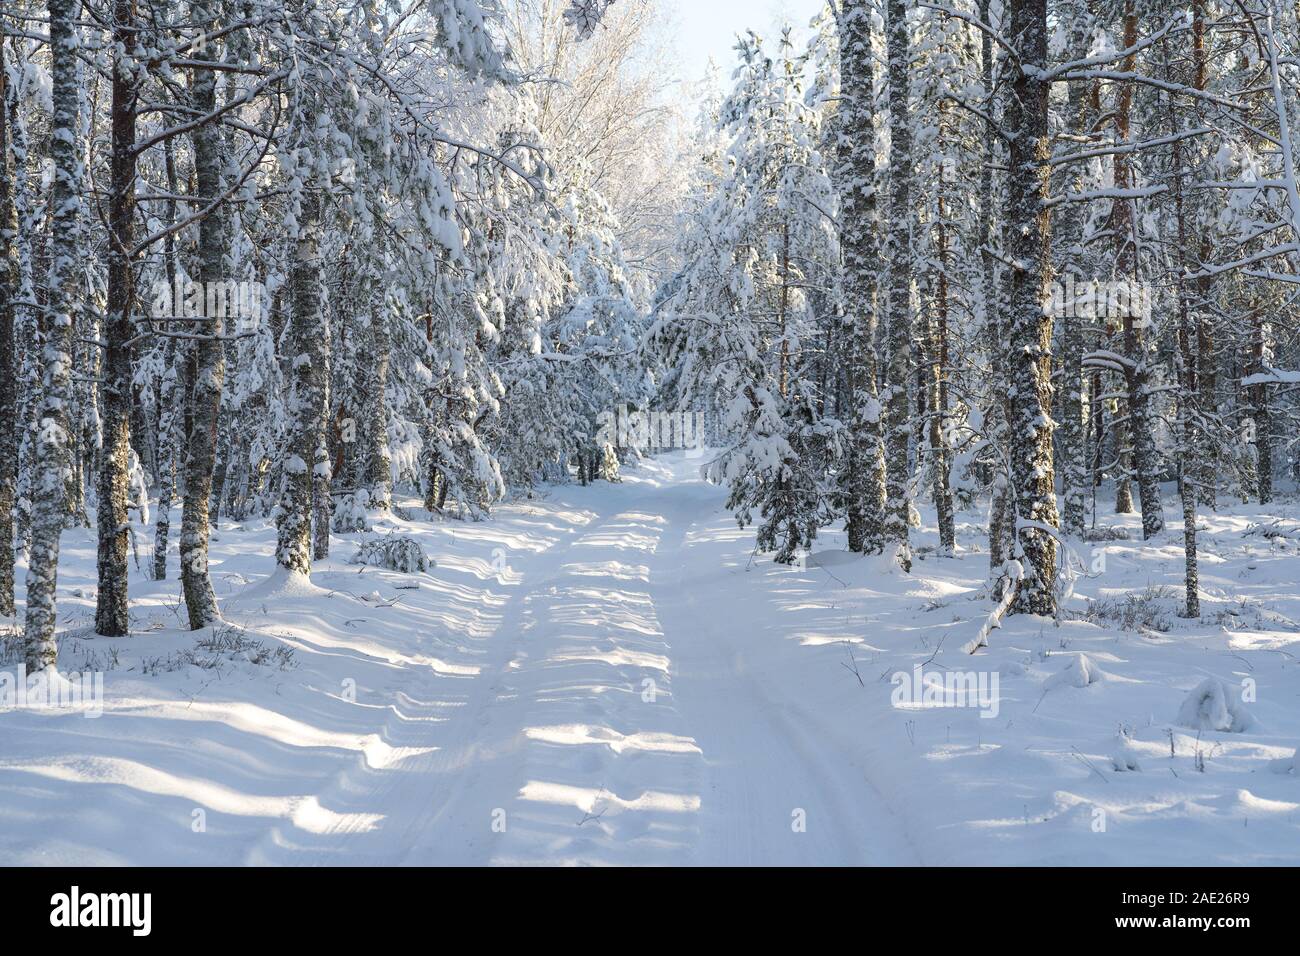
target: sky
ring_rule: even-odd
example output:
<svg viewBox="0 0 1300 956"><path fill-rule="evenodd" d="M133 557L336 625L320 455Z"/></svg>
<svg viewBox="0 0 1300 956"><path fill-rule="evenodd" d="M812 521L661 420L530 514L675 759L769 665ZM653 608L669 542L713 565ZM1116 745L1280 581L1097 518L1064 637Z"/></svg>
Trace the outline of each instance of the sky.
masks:
<svg viewBox="0 0 1300 956"><path fill-rule="evenodd" d="M737 34L750 27L766 38L775 35L779 24L789 20L803 36L808 22L824 4L826 0L671 0L668 4L678 25L677 47L680 55L679 76L687 85L686 89L703 77L710 56L719 65L725 86L735 61L734 47Z"/></svg>

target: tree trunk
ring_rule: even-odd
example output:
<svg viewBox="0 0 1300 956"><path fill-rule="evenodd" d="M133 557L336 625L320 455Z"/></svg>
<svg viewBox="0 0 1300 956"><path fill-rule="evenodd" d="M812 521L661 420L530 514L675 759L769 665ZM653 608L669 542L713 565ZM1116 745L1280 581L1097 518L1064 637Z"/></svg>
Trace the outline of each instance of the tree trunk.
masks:
<svg viewBox="0 0 1300 956"><path fill-rule="evenodd" d="M155 530L153 562L153 579L159 581L166 580L168 542L170 529L170 516L175 488L177 448L180 444L182 416L179 407L188 400L180 382L184 365L188 361L185 355L186 350L170 343L165 352L168 359L161 385L158 466L158 503Z"/></svg>
<svg viewBox="0 0 1300 956"><path fill-rule="evenodd" d="M191 423L184 466L184 491L180 545L180 567L183 591L191 629L200 629L219 619L219 611L208 568L209 511L224 374L223 317L215 313L194 324L201 335L194 347L195 376L189 390ZM192 134L197 201L210 203L220 195L222 184L219 131L214 123L207 123ZM217 208L202 219L199 226L199 280L206 302L207 292L222 282L226 234L223 212ZM215 108L215 70L195 68L193 82L194 105L201 115ZM205 25L217 21L211 0L202 0L193 7L196 21Z"/></svg>
<svg viewBox="0 0 1300 956"><path fill-rule="evenodd" d="M1086 253L1083 247L1083 218L1077 209L1067 205L1060 208L1059 229L1054 222L1054 229L1059 238L1056 249L1061 267L1056 287L1063 294L1052 301L1061 305L1061 369L1060 408L1061 432L1057 450L1062 472L1063 512L1062 525L1065 534L1078 537L1084 533L1088 478L1088 423L1085 415L1083 357L1086 316L1080 314L1074 294L1079 285L1094 279L1085 270ZM1085 84L1076 82L1067 85L1069 133L1081 139L1090 134L1095 117L1091 92ZM1086 0L1071 0L1064 10L1070 30L1068 51L1071 60L1087 57L1092 38ZM1083 191L1085 163L1074 163L1066 178L1071 192ZM1075 283L1074 287L1060 278L1068 275Z"/></svg>
<svg viewBox="0 0 1300 956"><path fill-rule="evenodd" d="M136 171L135 148L137 97L134 56L138 34L136 0L114 0L113 40L114 44L111 117L112 145L108 229L107 319L104 326L105 358L101 390L103 439L98 478L98 582L95 632L105 636L123 636L129 633L128 569L128 482L132 380L131 346L133 306L135 299L132 253Z"/></svg>
<svg viewBox="0 0 1300 956"><path fill-rule="evenodd" d="M909 45L905 0L887 0L887 36L890 136L890 187L887 241L889 358L885 394L885 446L887 493L884 526L886 543L897 548L898 561L904 570L910 570L909 525L909 451L910 423L908 387L910 381L912 256L911 251L911 179L912 175L911 118L908 112L909 74Z"/></svg>
<svg viewBox="0 0 1300 956"><path fill-rule="evenodd" d="M15 308L15 348L22 356L21 366L15 368L19 389L15 418L17 453L15 528L18 545L26 552L30 546L32 484L34 471L33 460L36 444L37 405L40 399L40 359L38 309L26 306ZM23 80L20 74L19 85L9 87L8 102L5 107L8 126L8 144L3 153L13 161L13 176L8 181L17 230L11 249L16 258L15 291L22 302L36 301L32 247L32 240L37 231L27 178L28 139L23 114L19 109Z"/></svg>
<svg viewBox="0 0 1300 956"><path fill-rule="evenodd" d="M364 459L364 483L368 488L371 507L387 512L391 504L391 459L388 442L388 411L386 391L390 353L387 304L383 302L370 312L368 331L371 363L366 378L366 386L369 391L365 404L366 423L365 436L368 445Z"/></svg>
<svg viewBox="0 0 1300 956"><path fill-rule="evenodd" d="M68 408L71 395L72 331L78 300L80 192L81 168L79 152L79 77L77 43L74 22L79 10L72 0L48 0L53 114L50 153L53 175L49 204L52 211L49 245L48 316L43 353L44 367L34 463L31 541L26 587L25 652L28 669L35 671L53 665L57 658L55 605L61 533L66 521L72 446Z"/></svg>
<svg viewBox="0 0 1300 956"><path fill-rule="evenodd" d="M315 462L318 449L322 447L325 416L325 370L328 345L321 299L321 267L319 243L321 200L315 169L309 171L300 204L299 229L289 276L291 310L289 342L291 393L287 402L289 426L281 496L277 516L277 562L283 568L306 575L311 574L313 486L311 462Z"/></svg>
<svg viewBox="0 0 1300 956"><path fill-rule="evenodd" d="M883 547L883 517L886 495L884 462L881 446L881 410L877 394L876 339L878 320L878 276L880 268L875 199L874 69L871 51L871 6L862 0L846 0L839 9L841 96L837 118L837 157L836 184L840 199L841 244L843 260L843 298L849 346L847 377L849 433L845 482L848 546L854 552L880 552Z"/></svg>
<svg viewBox="0 0 1300 956"><path fill-rule="evenodd" d="M187 348L176 344L176 340L170 339L165 350L165 368L160 386L160 406L157 463L157 477L159 498L155 528L153 563L153 580L166 580L167 553L170 530L170 515L176 483L178 450L183 443L181 429L189 403L188 388L182 389L183 369L188 366ZM174 234L168 234L164 241L164 260L169 290L176 290L178 280ZM178 194L173 145L170 138L164 141L164 162L169 194L173 196ZM167 201L168 226L176 223L176 200ZM170 321L165 327L172 328Z"/></svg>
<svg viewBox="0 0 1300 956"><path fill-rule="evenodd" d="M330 375L329 366L328 332L322 328L318 334L324 341L322 351L322 368L319 375L321 383L322 394L319 400L321 416L316 436L315 460L312 471L313 547L312 555L315 560L323 560L329 557L332 511L331 490L332 468L328 445L329 422L328 415L330 405L329 388ZM322 311L321 321L322 327L325 322Z"/></svg>
<svg viewBox="0 0 1300 956"><path fill-rule="evenodd" d="M1054 615L1057 601L1055 585L1057 542L1050 530L1058 527L1053 474L1053 429L1051 417L1051 317L1043 307L1050 279L1050 217L1044 201L1048 198L1050 141L1048 114L1048 86L1034 75L1045 68L1047 53L1046 0L1010 0L1010 35L1018 39L1019 62L1009 64L1012 82L1004 119L1010 136L1008 258L1017 265L1010 270L1007 349L1010 400L1008 419L1015 548L1023 557L1023 575L1011 611Z"/></svg>
<svg viewBox="0 0 1300 956"><path fill-rule="evenodd" d="M1159 484L1159 461L1151 421L1148 367L1145 340L1145 327L1149 318L1137 304L1150 301L1142 292L1137 246L1136 199L1122 198L1115 201L1112 210L1112 226L1117 244L1116 273L1121 282L1132 283L1129 296L1113 299L1128 302L1123 319L1123 341L1128 363L1125 368L1128 403L1127 432L1131 439L1132 461L1137 478L1141 507L1144 540L1163 531L1164 521ZM1127 143L1130 137L1133 84L1123 84L1115 117L1116 139ZM1132 189L1133 177L1129 156L1118 152L1114 157L1114 181L1117 189ZM1130 0L1125 6L1123 43L1125 50L1137 43L1137 19ZM1131 73L1135 64L1135 55L1123 60L1122 70Z"/></svg>
<svg viewBox="0 0 1300 956"><path fill-rule="evenodd" d="M1272 424L1268 398L1268 384L1259 383L1250 387L1250 403L1254 428L1256 459L1256 493L1260 504L1271 503L1273 496L1272 478L1273 460L1271 436ZM1265 372L1266 367L1268 330L1266 321L1258 308L1251 312L1251 343L1251 373Z"/></svg>
<svg viewBox="0 0 1300 956"><path fill-rule="evenodd" d="M1000 452L1005 448L1006 386L1005 356L1003 350L994 348L991 360L993 395L985 420L985 433L996 453L988 522L989 569L994 578L995 593L1010 551L1007 529L1009 474ZM991 342L1003 342L1002 299L999 288L997 261L994 249L994 224L997 202L994 193L993 166L999 159L996 149L998 142L997 127L991 110L985 121L985 136L979 183L979 238L981 250L980 293L984 323ZM981 84L986 95L992 96L996 50L987 31L980 31L981 49ZM990 0L979 0L979 17L983 23L990 23Z"/></svg>
<svg viewBox="0 0 1300 956"><path fill-rule="evenodd" d="M1217 412L1217 389L1216 360L1212 327L1213 318L1208 310L1198 306L1196 313L1196 346L1195 350L1197 395L1196 407L1201 415L1211 415ZM1216 509L1217 474L1215 441L1209 429L1201 429L1195 467L1198 479L1196 484L1199 503L1210 510ZM1209 55L1206 42L1205 0L1192 0L1192 86L1199 91L1207 90ZM1211 280L1206 276L1195 280L1191 290L1194 300L1199 303L1208 301ZM1212 251L1208 230L1203 230L1198 241L1200 262L1210 262Z"/></svg>
<svg viewBox="0 0 1300 956"><path fill-rule="evenodd" d="M941 550L950 555L955 552L955 523L949 471L950 461L947 442L948 382L948 248L945 221L946 210L942 195L938 200L937 244L940 263L934 307L935 319L930 332L931 383L930 387L929 436L933 491Z"/></svg>
<svg viewBox="0 0 1300 956"><path fill-rule="evenodd" d="M11 617L16 614L14 584L14 512L17 494L18 462L17 426L17 380L19 371L16 364L15 331L16 300L19 295L18 221L13 192L17 176L26 174L11 162L9 147L10 92L4 59L4 44L0 41L0 616Z"/></svg>
<svg viewBox="0 0 1300 956"><path fill-rule="evenodd" d="M1176 140L1172 145L1175 216L1178 238L1177 244L1179 325L1177 370L1180 389L1178 412L1180 491L1184 530L1185 603L1184 613L1187 618L1200 618L1197 542L1195 477L1199 472L1195 459L1195 450L1199 445L1194 432L1195 405L1197 398L1197 365L1193 349L1195 326L1188 304L1187 283L1187 226L1188 212L1185 205L1183 151L1182 144Z"/></svg>

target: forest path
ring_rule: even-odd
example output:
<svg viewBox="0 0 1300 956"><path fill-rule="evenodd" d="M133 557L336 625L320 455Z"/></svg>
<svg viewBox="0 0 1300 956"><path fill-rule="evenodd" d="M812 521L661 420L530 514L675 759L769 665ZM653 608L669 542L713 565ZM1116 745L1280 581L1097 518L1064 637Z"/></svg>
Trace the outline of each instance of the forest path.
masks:
<svg viewBox="0 0 1300 956"><path fill-rule="evenodd" d="M679 454L646 462L619 484L554 490L550 504L587 511L591 519L545 551L507 555L507 576L516 582L489 640L483 666L449 718L423 725L421 741L402 739L420 752L375 786L359 786L352 776L320 798L323 806L381 821L371 829L298 837L286 846L282 829L250 857L256 861L307 862L327 847L324 862L519 864L844 864L916 862L913 853L848 747L836 746L836 730L818 725L797 698L800 688L782 680L782 660L800 647L759 575L747 576L753 530L740 531L723 506L724 492L698 479L699 459Z"/></svg>
<svg viewBox="0 0 1300 956"><path fill-rule="evenodd" d="M842 738L849 726L824 727L814 714L817 689L800 685L790 656L803 653L800 630L766 575L750 574L754 529L741 530L724 506L724 492L698 478L698 461L685 460L670 471L671 480L644 500L644 509L665 515L666 529L652 567L651 592L673 654L674 685L688 728L702 750L706 771L697 859L702 863L724 865L898 865L918 862L897 820L873 787L852 743Z"/></svg>

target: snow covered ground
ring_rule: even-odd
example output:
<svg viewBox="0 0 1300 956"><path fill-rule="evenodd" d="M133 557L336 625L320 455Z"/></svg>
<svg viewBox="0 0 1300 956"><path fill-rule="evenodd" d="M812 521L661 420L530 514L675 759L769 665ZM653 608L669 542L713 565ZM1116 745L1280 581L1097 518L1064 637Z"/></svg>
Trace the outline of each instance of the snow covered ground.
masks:
<svg viewBox="0 0 1300 956"><path fill-rule="evenodd" d="M753 530L739 530L723 506L725 492L698 480L698 460L678 454L647 461L617 484L555 488L502 506L487 523L384 520L378 529L415 536L438 567L412 576L347 563L361 535L341 535L307 587L272 576L274 531L265 521L220 524L211 564L228 626L197 634L180 629L179 583L131 579L135 631L127 640L92 637L95 544L91 531L68 531L60 577L61 670L105 670L104 716L34 709L0 712L0 864L537 864L1271 864L1300 862L1300 774L1292 760L1300 732L1300 507L1232 507L1202 520L1203 620L1180 620L1181 531L1176 523L1158 539L1079 544L1082 559L1099 573L1079 582L1064 623L1013 617L977 655L961 653L989 611L981 514L960 515L958 558L935 557L933 529L921 528L914 574L844 552L842 535L825 532L804 568L780 567L753 553ZM923 674L961 675L986 692L953 707L906 697L919 664ZM1136 515L1104 519L1139 538ZM1283 535L1246 532L1275 518ZM1245 731L1219 730L1233 709Z"/></svg>

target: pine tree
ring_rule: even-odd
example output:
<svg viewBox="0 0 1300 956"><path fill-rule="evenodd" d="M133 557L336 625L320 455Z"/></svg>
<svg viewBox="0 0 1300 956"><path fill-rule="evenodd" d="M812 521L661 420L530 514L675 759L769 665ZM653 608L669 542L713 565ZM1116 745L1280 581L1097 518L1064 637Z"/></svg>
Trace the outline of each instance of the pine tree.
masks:
<svg viewBox="0 0 1300 956"><path fill-rule="evenodd" d="M890 144L888 222L886 240L888 364L882 398L885 420L885 451L887 486L884 527L886 543L896 549L897 559L904 570L911 570L909 539L911 421L908 396L912 378L911 359L912 323L911 290L913 279L911 186L913 174L909 104L909 35L906 0L887 0L887 34Z"/></svg>
<svg viewBox="0 0 1300 956"><path fill-rule="evenodd" d="M848 543L851 551L881 551L884 541L885 470L881 447L881 408L877 392L876 341L878 322L877 276L881 267L876 237L876 139L873 122L875 81L872 50L871 5L860 0L847 0L838 7L840 95L835 119L840 236L843 260L843 295L846 331L850 341L847 358L848 404L843 490L846 501Z"/></svg>
<svg viewBox="0 0 1300 956"><path fill-rule="evenodd" d="M15 613L14 578L14 513L17 502L18 456L18 373L15 328L19 282L18 216L13 194L17 176L25 174L10 160L9 139L10 116L17 111L17 94L9 84L3 42L0 42L0 616L12 617Z"/></svg>
<svg viewBox="0 0 1300 956"><path fill-rule="evenodd" d="M184 492L179 543L182 588L191 629L205 628L220 617L208 563L210 526L209 515L225 369L224 320L219 314L204 314L189 324L194 334L193 377L188 383L189 421L184 460ZM195 197L209 207L199 224L197 281L207 304L212 290L225 281L226 225L220 199L224 188L219 130L211 123L203 123L191 135L194 157ZM216 69L200 66L193 68L193 105L201 117L216 109ZM193 7L196 20L201 24L218 23L218 14L212 0L195 0Z"/></svg>
<svg viewBox="0 0 1300 956"><path fill-rule="evenodd" d="M103 439L98 472L98 581L95 631L104 636L122 636L129 633L128 589L128 536L130 517L128 512L132 370L133 311L136 298L134 286L136 154L135 150L138 85L135 60L140 31L135 0L114 0L111 124L112 132L109 211L107 220L109 244L103 382L101 386Z"/></svg>
<svg viewBox="0 0 1300 956"><path fill-rule="evenodd" d="M1016 61L1009 63L1010 86L1003 117L1010 139L1008 154L1010 200L1007 211L1008 258L1015 264L1009 274L1007 338L1007 395L1011 482L1010 497L1016 554L1023 555L1021 576L1012 610L1052 616L1056 610L1057 517L1054 486L1051 384L1051 317L1044 308L1050 280L1050 218L1047 206L1049 178L1044 163L1049 154L1048 85L1039 78L1047 53L1047 13L1045 0L1011 0L1009 7L1009 34L1017 38Z"/></svg>

